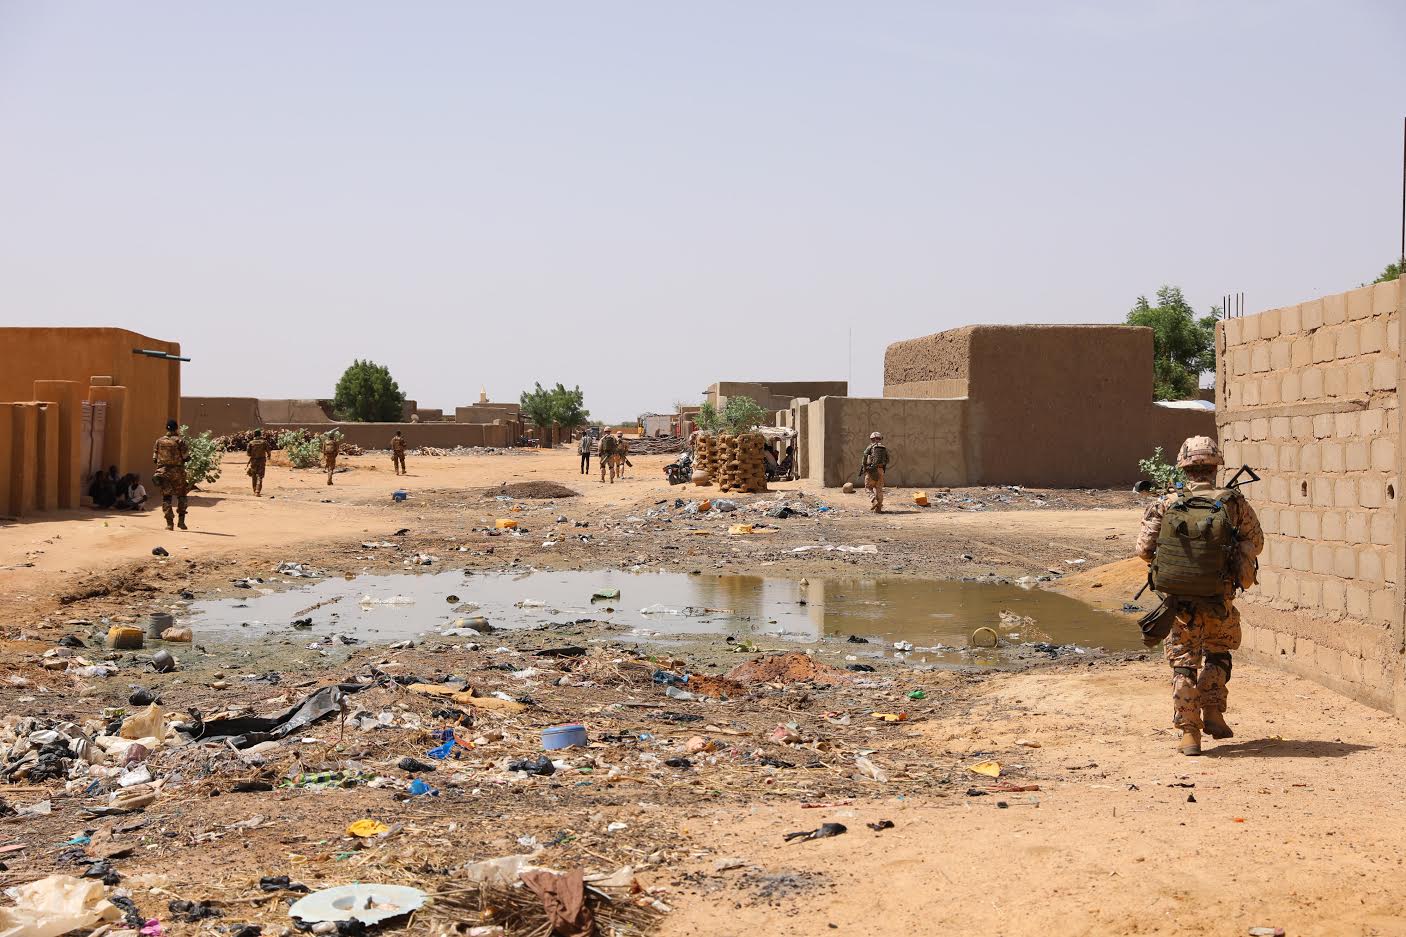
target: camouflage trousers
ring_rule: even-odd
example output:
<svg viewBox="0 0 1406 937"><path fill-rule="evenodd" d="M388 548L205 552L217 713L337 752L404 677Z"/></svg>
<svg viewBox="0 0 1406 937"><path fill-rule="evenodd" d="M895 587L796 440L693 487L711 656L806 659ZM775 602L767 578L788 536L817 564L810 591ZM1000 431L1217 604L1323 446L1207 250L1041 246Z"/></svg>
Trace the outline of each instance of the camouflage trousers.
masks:
<svg viewBox="0 0 1406 937"><path fill-rule="evenodd" d="M885 466L878 466L873 468L865 470L865 487L870 491L871 510L875 512L881 512L883 508L885 479Z"/></svg>
<svg viewBox="0 0 1406 937"><path fill-rule="evenodd" d="M396 451L392 450L393 467L396 474L406 474L405 455L404 451Z"/></svg>
<svg viewBox="0 0 1406 937"><path fill-rule="evenodd" d="M1200 731L1204 728L1203 711L1224 712L1228 707L1228 684L1231 674L1231 652L1239 648L1241 641L1240 614L1230 599L1183 602L1164 645L1165 656L1173 671L1173 726L1179 729Z"/></svg>
<svg viewBox="0 0 1406 937"><path fill-rule="evenodd" d="M255 493L261 492L262 485L266 470L266 459L250 459L246 472L251 479L252 488Z"/></svg>
<svg viewBox="0 0 1406 937"><path fill-rule="evenodd" d="M173 521L176 512L183 520L187 512L187 495L189 484L184 466L174 466L164 465L158 467L153 476L153 481L162 494L162 506L163 514L169 526ZM173 496L176 500L176 510L173 514L172 503Z"/></svg>

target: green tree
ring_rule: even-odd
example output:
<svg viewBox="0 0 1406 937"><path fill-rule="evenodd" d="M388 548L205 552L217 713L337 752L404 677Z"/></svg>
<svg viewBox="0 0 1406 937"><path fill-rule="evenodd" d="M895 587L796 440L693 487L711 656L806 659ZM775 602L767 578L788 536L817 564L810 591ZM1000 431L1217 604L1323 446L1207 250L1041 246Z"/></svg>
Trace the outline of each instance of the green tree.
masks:
<svg viewBox="0 0 1406 937"><path fill-rule="evenodd" d="M723 425L722 416L711 401L705 401L695 418L694 422L700 430L711 433L720 430Z"/></svg>
<svg viewBox="0 0 1406 937"><path fill-rule="evenodd" d="M334 398L334 407L340 418L362 422L399 422L405 397L386 367L367 360L356 359L345 371L337 383Z"/></svg>
<svg viewBox="0 0 1406 937"><path fill-rule="evenodd" d="M1178 287L1164 285L1156 293L1157 304L1153 306L1145 296L1140 296L1126 318L1127 325L1151 327L1154 335L1154 397L1159 400L1189 399L1195 397L1199 388L1200 374L1215 369L1214 342L1215 314L1198 318Z"/></svg>
<svg viewBox="0 0 1406 937"><path fill-rule="evenodd" d="M289 430L279 434L276 440L277 446L283 451L291 466L297 468L306 468L319 464L321 456L321 436L301 431Z"/></svg>
<svg viewBox="0 0 1406 937"><path fill-rule="evenodd" d="M1372 282L1379 283L1392 281L1401 277L1404 271L1400 260L1387 265L1382 274Z"/></svg>
<svg viewBox="0 0 1406 937"><path fill-rule="evenodd" d="M721 418L728 431L734 434L749 432L761 424L767 418L767 413L753 398L746 396L733 396L728 398L721 413Z"/></svg>
<svg viewBox="0 0 1406 937"><path fill-rule="evenodd" d="M216 440L212 438L212 431L204 431L198 436L188 436L188 427L183 424L180 428L180 435L186 439L189 452L189 459L186 464L187 479L190 485L196 486L206 482L216 482L220 476L221 468L222 452Z"/></svg>
<svg viewBox="0 0 1406 937"><path fill-rule="evenodd" d="M520 399L521 410L537 427L559 426L572 429L589 424L590 414L584 407L584 395L578 386L568 390L561 382L550 388L545 388L538 382L534 382L534 390L521 392Z"/></svg>

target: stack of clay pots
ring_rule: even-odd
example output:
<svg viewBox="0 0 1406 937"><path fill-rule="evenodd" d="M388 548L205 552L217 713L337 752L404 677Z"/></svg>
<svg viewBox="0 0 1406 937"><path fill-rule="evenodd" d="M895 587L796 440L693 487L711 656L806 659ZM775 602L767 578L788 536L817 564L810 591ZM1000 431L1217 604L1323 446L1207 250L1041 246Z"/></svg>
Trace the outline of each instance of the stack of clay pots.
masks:
<svg viewBox="0 0 1406 937"><path fill-rule="evenodd" d="M702 486L711 485L716 476L718 459L717 438L710 434L700 434L696 439L694 451L694 470L692 478L695 485Z"/></svg>
<svg viewBox="0 0 1406 937"><path fill-rule="evenodd" d="M740 435L722 434L718 439L718 457L719 465L714 477L722 491L739 491L749 493L767 491L764 454L764 436L754 433L745 433Z"/></svg>

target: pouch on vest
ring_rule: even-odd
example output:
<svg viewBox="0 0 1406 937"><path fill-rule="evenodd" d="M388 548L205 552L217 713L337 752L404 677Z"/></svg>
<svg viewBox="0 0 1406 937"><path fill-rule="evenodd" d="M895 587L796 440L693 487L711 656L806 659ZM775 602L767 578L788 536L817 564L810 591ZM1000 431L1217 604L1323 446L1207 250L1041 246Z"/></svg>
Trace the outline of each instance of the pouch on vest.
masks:
<svg viewBox="0 0 1406 937"><path fill-rule="evenodd" d="M1181 597L1222 597L1232 582L1234 555L1238 548L1238 534L1226 509L1226 502L1237 495L1232 491L1221 490L1203 495L1183 495L1168 505L1163 516L1150 573L1153 590L1166 595Z"/></svg>
<svg viewBox="0 0 1406 937"><path fill-rule="evenodd" d="M1177 607L1175 601L1164 598L1156 608L1139 618L1138 623L1142 633L1144 646L1153 647L1167 638L1170 633L1176 617Z"/></svg>

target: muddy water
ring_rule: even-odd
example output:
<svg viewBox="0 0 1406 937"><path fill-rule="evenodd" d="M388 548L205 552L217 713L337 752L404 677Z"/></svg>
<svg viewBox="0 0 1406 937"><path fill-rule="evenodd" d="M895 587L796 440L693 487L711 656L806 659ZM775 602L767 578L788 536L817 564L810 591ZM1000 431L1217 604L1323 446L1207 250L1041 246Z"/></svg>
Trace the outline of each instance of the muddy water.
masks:
<svg viewBox="0 0 1406 937"><path fill-rule="evenodd" d="M912 643L917 660L979 663L983 654L966 651L970 634L981 625L994 628L1006 644L1044 642L1119 650L1141 647L1136 626L1125 618L1094 610L1068 597L1008 585L890 578L841 578L802 580L732 575L696 575L610 571L540 571L518 574L421 573L330 578L303 587L239 589L237 597L194 603L191 622L203 637L217 642L304 636L312 642L342 634L373 642L389 642L452 629L458 620L484 617L494 628L529 628L588 620L611 622L623 633L645 637L696 634L781 637L803 643L855 635L872 639L872 646L855 645L858 657L891 651L895 641ZM596 591L620 590L620 599L591 600ZM294 631L291 624L295 618L312 618L312 626Z"/></svg>

